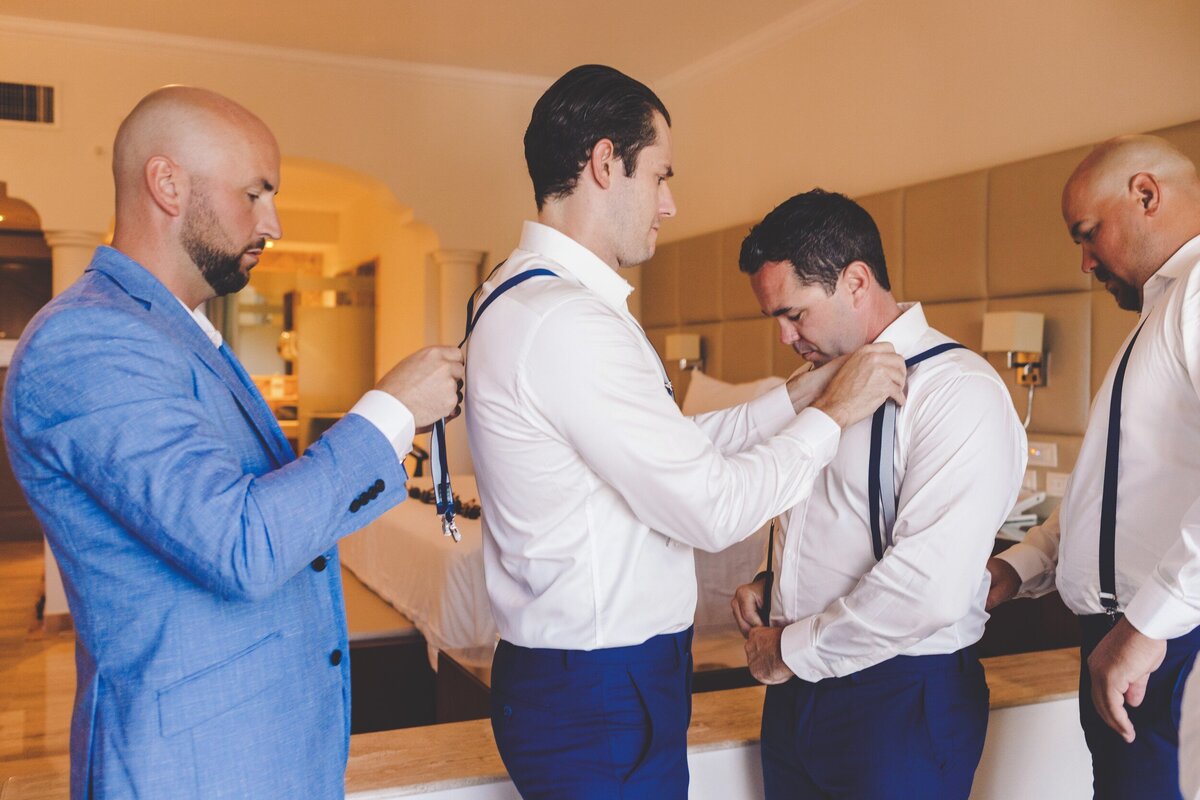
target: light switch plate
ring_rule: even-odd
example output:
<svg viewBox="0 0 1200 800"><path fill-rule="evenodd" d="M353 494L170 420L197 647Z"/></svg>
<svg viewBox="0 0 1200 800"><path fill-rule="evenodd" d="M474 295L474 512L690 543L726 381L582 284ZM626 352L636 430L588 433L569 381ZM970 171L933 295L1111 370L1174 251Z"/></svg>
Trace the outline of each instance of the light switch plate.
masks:
<svg viewBox="0 0 1200 800"><path fill-rule="evenodd" d="M1057 447L1056 443L1029 440L1028 445L1028 465L1052 468L1057 467L1058 463Z"/></svg>
<svg viewBox="0 0 1200 800"><path fill-rule="evenodd" d="M1038 487L1038 476L1036 471L1032 469L1026 469L1022 483L1022 488L1032 491L1037 491Z"/></svg>
<svg viewBox="0 0 1200 800"><path fill-rule="evenodd" d="M1046 476L1046 492L1048 496L1061 497L1065 494L1068 481L1070 476L1069 473L1053 472L1048 472Z"/></svg>

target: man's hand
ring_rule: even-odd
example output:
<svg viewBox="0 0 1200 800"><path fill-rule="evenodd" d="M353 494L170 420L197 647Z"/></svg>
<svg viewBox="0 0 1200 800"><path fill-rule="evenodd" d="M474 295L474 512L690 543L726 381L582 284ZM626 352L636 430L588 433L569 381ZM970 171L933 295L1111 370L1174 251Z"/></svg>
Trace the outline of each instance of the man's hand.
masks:
<svg viewBox="0 0 1200 800"><path fill-rule="evenodd" d="M745 646L748 665L752 676L761 683L770 685L783 683L795 675L783 661L781 651L781 639L783 627L755 627L749 633Z"/></svg>
<svg viewBox="0 0 1200 800"><path fill-rule="evenodd" d="M840 356L817 368L806 362L789 376L786 383L790 400L796 413L809 406L824 392L833 377L845 362L848 356Z"/></svg>
<svg viewBox="0 0 1200 800"><path fill-rule="evenodd" d="M812 405L826 413L843 429L872 414L890 397L902 406L904 399L906 372L904 360L889 343L872 343L864 346L849 356L823 392Z"/></svg>
<svg viewBox="0 0 1200 800"><path fill-rule="evenodd" d="M984 610L990 611L995 607L1015 597L1022 583L1019 575L1011 564L1004 560L992 556L988 561L986 567L990 577L990 586Z"/></svg>
<svg viewBox="0 0 1200 800"><path fill-rule="evenodd" d="M1101 641L1087 660L1092 682L1092 701L1103 721L1129 743L1134 742L1135 732L1124 705L1139 706L1144 699L1149 675L1163 663L1167 647L1165 640L1151 639L1141 633L1123 617Z"/></svg>
<svg viewBox="0 0 1200 800"><path fill-rule="evenodd" d="M764 622L761 618L759 612L762 607L765 588L765 578L754 582L742 585L738 587L731 601L731 607L734 618L743 636L748 637L752 628L764 626Z"/></svg>
<svg viewBox="0 0 1200 800"><path fill-rule="evenodd" d="M375 388L389 393L402 402L413 415L418 430L425 428L441 418L457 416L462 398L461 389L464 370L462 353L457 347L435 346L421 349L402 360L382 377Z"/></svg>

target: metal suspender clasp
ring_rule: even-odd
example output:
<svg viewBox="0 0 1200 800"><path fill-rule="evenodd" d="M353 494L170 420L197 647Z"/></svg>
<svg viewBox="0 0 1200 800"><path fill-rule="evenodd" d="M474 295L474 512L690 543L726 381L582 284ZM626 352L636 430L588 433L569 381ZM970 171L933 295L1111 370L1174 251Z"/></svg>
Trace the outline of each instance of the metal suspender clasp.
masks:
<svg viewBox="0 0 1200 800"><path fill-rule="evenodd" d="M1110 619L1115 619L1118 612L1119 605L1117 597L1114 593L1104 592L1099 593L1100 601Z"/></svg>

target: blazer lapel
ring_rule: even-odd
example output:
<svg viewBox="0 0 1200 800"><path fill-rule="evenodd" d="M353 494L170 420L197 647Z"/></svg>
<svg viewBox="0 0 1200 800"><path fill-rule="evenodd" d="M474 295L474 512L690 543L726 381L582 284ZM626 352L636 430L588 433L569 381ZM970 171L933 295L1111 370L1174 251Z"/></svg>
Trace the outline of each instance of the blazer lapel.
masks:
<svg viewBox="0 0 1200 800"><path fill-rule="evenodd" d="M181 302L147 270L118 251L102 246L91 268L104 272L133 297L143 303L166 334L197 356L228 388L255 430L268 454L278 468L295 459L295 454L266 403L251 379L225 345L218 349L202 330Z"/></svg>

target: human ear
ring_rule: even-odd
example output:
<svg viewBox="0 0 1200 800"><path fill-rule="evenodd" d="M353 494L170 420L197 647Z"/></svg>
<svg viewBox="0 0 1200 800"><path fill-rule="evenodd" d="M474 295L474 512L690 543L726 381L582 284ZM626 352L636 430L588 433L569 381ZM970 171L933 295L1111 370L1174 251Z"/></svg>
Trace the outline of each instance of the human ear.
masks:
<svg viewBox="0 0 1200 800"><path fill-rule="evenodd" d="M1129 182L1129 191L1134 196L1146 215L1153 216L1158 212L1161 202L1161 193L1159 184L1154 175L1146 172L1139 172L1132 177Z"/></svg>
<svg viewBox="0 0 1200 800"><path fill-rule="evenodd" d="M847 290L856 304L862 299L873 282L873 274L870 268L864 261L853 261L843 270L841 278Z"/></svg>
<svg viewBox="0 0 1200 800"><path fill-rule="evenodd" d="M596 142L592 149L587 167L596 183L603 189L608 189L612 182L614 161L616 161L614 145L610 139L604 138Z"/></svg>
<svg viewBox="0 0 1200 800"><path fill-rule="evenodd" d="M144 176L148 193L162 211L171 216L178 216L182 213L183 187L184 180L181 169L175 163L165 156L154 156L145 163Z"/></svg>

